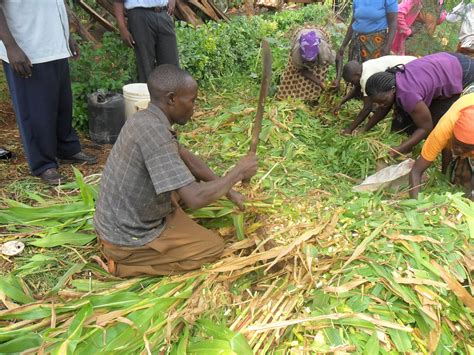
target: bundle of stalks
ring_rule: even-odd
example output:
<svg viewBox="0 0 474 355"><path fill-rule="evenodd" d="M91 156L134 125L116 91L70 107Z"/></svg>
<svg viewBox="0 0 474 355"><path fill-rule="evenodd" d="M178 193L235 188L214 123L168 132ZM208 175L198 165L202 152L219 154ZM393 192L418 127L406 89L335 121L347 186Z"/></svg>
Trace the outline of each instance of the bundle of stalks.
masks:
<svg viewBox="0 0 474 355"><path fill-rule="evenodd" d="M226 237L226 248L222 260L191 273L167 278L142 277L125 280L113 278L92 261L99 255L91 222L97 193L96 176L89 181L76 172L77 181L49 197L34 191L27 191L15 201L5 198L1 200L0 220L3 240L23 240L27 245L24 255L4 261L13 265L0 281L0 352L53 353L127 353L220 354L345 352L386 353L469 353L473 350L472 241L474 234L474 204L455 193L437 193L449 186L434 173L419 200L404 200L404 191L357 195L350 190L353 184L375 170L375 159L384 155L385 146L379 143L381 135L388 142L398 140L384 125L372 134L341 139L339 132L351 112L343 112L336 123L319 108L320 117L298 103L269 101L259 153L264 158L253 185L241 189L250 199L245 213L238 212L226 199L190 214ZM181 141L208 159L218 173L222 173L247 150L252 111L229 121L230 114L244 107L251 93L243 89L239 95L221 94L216 100L223 109L213 118L203 110L196 121L181 136ZM193 131L197 127L210 134L202 135Z"/></svg>

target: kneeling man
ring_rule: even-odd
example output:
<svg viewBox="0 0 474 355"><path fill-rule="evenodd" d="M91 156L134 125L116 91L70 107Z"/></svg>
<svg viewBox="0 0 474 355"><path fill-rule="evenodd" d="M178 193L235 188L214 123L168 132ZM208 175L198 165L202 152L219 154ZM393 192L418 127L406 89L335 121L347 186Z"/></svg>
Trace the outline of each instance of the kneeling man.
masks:
<svg viewBox="0 0 474 355"><path fill-rule="evenodd" d="M179 205L178 201L190 208L203 207L225 195L242 209L244 197L231 188L238 182L251 177L256 173L258 161L255 155L246 155L226 175L219 177L201 160L178 143L172 128L173 124L183 125L191 119L199 86L189 73L172 65L166 64L158 67L150 75L148 81L151 102L146 110L140 111L127 120L109 156L103 173L94 222L111 273L121 277L134 276L142 274L159 275L170 275L199 268L205 263L219 259L224 247L223 241L219 236L196 223L186 215Z"/></svg>

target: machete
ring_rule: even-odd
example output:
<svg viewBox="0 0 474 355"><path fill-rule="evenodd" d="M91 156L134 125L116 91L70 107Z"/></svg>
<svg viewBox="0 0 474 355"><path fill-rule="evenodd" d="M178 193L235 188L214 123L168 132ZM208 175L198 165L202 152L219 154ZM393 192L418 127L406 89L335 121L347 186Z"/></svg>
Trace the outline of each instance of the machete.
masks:
<svg viewBox="0 0 474 355"><path fill-rule="evenodd" d="M265 105L265 100L268 94L270 84L271 80L272 70L272 56L269 43L266 39L263 39L262 44L262 57L263 69L260 90L257 109L252 131L251 141L250 145L249 154L251 153L255 154L256 153L259 141L259 137L262 129L262 123ZM245 183L249 183L249 179L242 182Z"/></svg>
<svg viewBox="0 0 474 355"><path fill-rule="evenodd" d="M256 153L257 148L262 127L262 122L264 111L265 104L265 100L267 96L271 80L272 70L272 56L269 43L265 38L262 42L262 56L263 70L261 83L259 96L257 109L252 132L251 142L250 146L249 153Z"/></svg>

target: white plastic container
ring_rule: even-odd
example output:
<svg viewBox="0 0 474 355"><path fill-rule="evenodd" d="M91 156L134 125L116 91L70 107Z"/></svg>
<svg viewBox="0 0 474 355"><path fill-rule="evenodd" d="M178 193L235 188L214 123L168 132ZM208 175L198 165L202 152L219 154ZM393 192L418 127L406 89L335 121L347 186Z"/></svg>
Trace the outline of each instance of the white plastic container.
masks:
<svg viewBox="0 0 474 355"><path fill-rule="evenodd" d="M137 110L136 103L144 101L150 101L150 97L148 89L146 83L134 83L132 84L128 84L123 87L123 93L125 104L125 118L127 119L133 115Z"/></svg>
<svg viewBox="0 0 474 355"><path fill-rule="evenodd" d="M137 112L141 110L143 110L147 108L150 101L151 100L143 100L135 103L135 112Z"/></svg>

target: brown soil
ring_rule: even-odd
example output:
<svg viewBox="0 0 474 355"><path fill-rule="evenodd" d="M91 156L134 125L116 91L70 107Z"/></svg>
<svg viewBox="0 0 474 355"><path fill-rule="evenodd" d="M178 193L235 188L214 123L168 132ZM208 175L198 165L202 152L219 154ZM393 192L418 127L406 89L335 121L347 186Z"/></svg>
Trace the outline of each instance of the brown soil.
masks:
<svg viewBox="0 0 474 355"><path fill-rule="evenodd" d="M38 181L40 180L30 175L23 149L19 133L11 103L7 95L7 100L0 100L0 147L10 150L14 154L13 159L6 161L0 159L0 189L3 189L15 181L22 180L29 180ZM94 165L80 165L76 166L85 176L101 172L104 166L112 145L100 145L93 143L84 133L79 133L83 150L87 153L98 157L98 163ZM73 179L73 171L71 166L64 165L59 168L59 172Z"/></svg>

